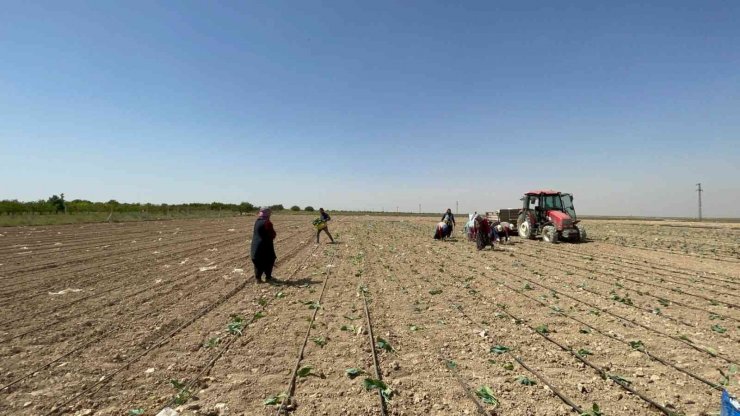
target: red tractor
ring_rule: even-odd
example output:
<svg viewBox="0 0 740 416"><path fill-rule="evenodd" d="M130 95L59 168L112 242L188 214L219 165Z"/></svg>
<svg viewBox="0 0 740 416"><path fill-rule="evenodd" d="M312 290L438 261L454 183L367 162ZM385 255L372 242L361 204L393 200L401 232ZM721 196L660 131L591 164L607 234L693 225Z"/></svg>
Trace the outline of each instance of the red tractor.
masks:
<svg viewBox="0 0 740 416"><path fill-rule="evenodd" d="M555 243L560 240L566 240L574 242L582 242L586 240L586 231L576 218L572 195L551 190L539 190L526 193L522 199L523 207L517 221L519 237L533 239L540 234L545 242Z"/></svg>

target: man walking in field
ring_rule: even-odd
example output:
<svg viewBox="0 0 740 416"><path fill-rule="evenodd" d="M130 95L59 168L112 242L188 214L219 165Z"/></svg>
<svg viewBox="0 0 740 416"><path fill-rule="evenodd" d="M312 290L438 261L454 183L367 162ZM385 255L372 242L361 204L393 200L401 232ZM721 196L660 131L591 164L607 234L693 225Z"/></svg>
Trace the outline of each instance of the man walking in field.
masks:
<svg viewBox="0 0 740 416"><path fill-rule="evenodd" d="M253 232L250 255L254 265L255 277L257 283L261 283L261 277L264 273L267 282L273 281L272 272L276 257L273 240L275 239L276 233L270 220L271 210L267 207L261 207L259 213L258 217L255 222Z"/></svg>
<svg viewBox="0 0 740 416"><path fill-rule="evenodd" d="M327 234L331 241L331 243L335 243L334 242L333 238L328 229L328 222L331 221L331 218L327 212L325 212L323 208L319 208L320 219L322 222L322 226L317 226L317 233L316 242L318 245L320 238L320 234L323 230Z"/></svg>

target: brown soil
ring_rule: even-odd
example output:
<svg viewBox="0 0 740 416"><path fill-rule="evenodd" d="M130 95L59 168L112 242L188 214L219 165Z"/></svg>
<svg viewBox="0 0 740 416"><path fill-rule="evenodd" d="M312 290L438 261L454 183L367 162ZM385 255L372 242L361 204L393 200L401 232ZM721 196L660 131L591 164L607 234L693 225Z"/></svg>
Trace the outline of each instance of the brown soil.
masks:
<svg viewBox="0 0 740 416"><path fill-rule="evenodd" d="M0 240L0 414L37 415L50 413L121 415L140 408L151 416L167 405L186 415L276 415L279 407L265 404L265 400L288 390L295 368L312 367L311 376L297 377L290 410L295 415L381 415L380 395L363 389L363 379L376 376L362 293L367 296L373 334L387 341L394 351L377 350L381 376L394 393L386 408L391 415L499 414L504 415L567 415L591 409L595 402L606 415L713 414L718 410L721 384L738 394L739 376L723 377L740 359L740 267L738 229L734 224L697 224L598 220L585 222L592 241L582 244L551 244L514 238L511 243L480 251L459 236L451 241L432 241L433 223L428 218L356 217L336 218L331 227L338 244L315 244L315 233L306 217L277 216L278 284L254 284L248 255L251 219L237 218L136 223L4 228ZM486 404L474 393L482 386L489 386L499 405ZM236 314L247 321L239 336L226 330ZM188 388L179 404L172 380ZM344 372L352 367L367 373L351 380Z"/></svg>

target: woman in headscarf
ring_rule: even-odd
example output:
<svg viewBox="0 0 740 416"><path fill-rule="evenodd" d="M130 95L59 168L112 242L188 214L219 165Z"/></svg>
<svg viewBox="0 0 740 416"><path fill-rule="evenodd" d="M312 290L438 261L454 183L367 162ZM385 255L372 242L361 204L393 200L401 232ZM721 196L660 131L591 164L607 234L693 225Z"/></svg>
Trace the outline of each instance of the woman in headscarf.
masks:
<svg viewBox="0 0 740 416"><path fill-rule="evenodd" d="M268 282L273 280L272 271L276 258L273 241L276 237L276 233L270 220L271 210L267 207L261 207L259 213L257 220L255 221L251 246L251 258L254 265L255 277L257 283L261 283L261 277L264 273Z"/></svg>

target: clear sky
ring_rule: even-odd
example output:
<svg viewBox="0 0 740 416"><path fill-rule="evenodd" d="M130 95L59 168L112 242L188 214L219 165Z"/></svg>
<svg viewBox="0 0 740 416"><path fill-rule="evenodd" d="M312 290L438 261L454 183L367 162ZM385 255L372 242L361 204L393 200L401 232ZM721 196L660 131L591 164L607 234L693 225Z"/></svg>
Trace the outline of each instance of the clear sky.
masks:
<svg viewBox="0 0 740 416"><path fill-rule="evenodd" d="M740 216L740 1L464 1L302 1L247 1L2 1L0 29L0 199L38 200L63 191L69 199L163 202L208 201L297 204L339 209L408 210L440 211L459 202L461 212L518 206L521 193L532 188L553 188L574 193L577 211L586 214L695 216L697 182L704 183L705 216Z"/></svg>

